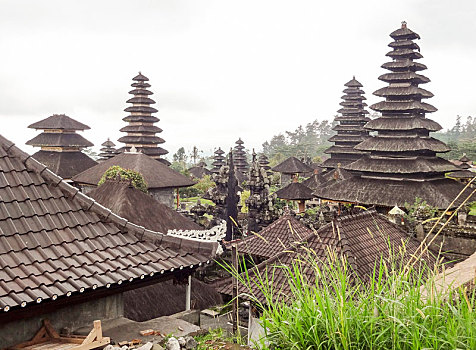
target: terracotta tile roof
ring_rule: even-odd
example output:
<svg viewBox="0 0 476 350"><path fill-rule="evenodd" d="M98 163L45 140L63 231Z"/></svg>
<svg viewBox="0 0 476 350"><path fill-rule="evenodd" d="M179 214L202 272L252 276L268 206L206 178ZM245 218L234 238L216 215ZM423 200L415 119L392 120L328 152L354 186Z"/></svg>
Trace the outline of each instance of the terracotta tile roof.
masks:
<svg viewBox="0 0 476 350"><path fill-rule="evenodd" d="M46 300L54 300L115 285L125 284L170 273L175 269L194 268L206 261L217 251L217 243L199 242L166 235L146 229L118 216L72 187L40 163L0 135L0 311L6 311Z"/></svg>
<svg viewBox="0 0 476 350"><path fill-rule="evenodd" d="M238 251L243 254L248 254L265 258L269 258L274 256L298 242L309 236L313 231L304 225L291 215L285 214L258 233L248 236L238 243Z"/></svg>
<svg viewBox="0 0 476 350"><path fill-rule="evenodd" d="M389 244L396 252L404 241L406 249L402 261L407 262L410 257L419 248L419 242L410 236L397 225L392 223L382 215L372 211L367 211L359 214L342 217L322 227L315 233L310 234L298 244L280 253L258 265L248 272L252 278L256 278L258 272L263 276L267 273L276 291L282 288L282 294L279 298L291 295L290 287L286 282L286 271L279 266L291 266L293 262L307 252L311 250L320 263L326 262L329 252L334 252L339 256L345 255L349 264L358 275L365 280L371 277L374 265L382 259L389 259ZM217 284L217 290L224 294L232 295L231 278ZM315 276L313 268L308 268L304 265L302 270L306 275L310 284L315 283ZM258 287L252 286L252 293L262 301L266 301ZM437 260L429 253L422 258L430 264L434 264ZM246 286L239 285L239 293L250 293Z"/></svg>
<svg viewBox="0 0 476 350"><path fill-rule="evenodd" d="M143 175L149 189L156 188L172 188L192 186L195 182L183 175L160 162L142 153L122 153L112 158L102 162L95 166L90 168L74 177L73 180L79 183L92 185L96 186L99 181L106 170L115 165L119 166L139 172Z"/></svg>

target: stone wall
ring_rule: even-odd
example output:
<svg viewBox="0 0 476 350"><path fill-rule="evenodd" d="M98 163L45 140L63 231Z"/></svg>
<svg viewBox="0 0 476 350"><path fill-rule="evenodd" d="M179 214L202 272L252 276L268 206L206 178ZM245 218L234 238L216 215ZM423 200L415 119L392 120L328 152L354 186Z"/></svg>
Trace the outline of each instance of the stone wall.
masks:
<svg viewBox="0 0 476 350"><path fill-rule="evenodd" d="M48 319L52 325L59 333L64 327L72 331L81 327L93 327L93 320L102 320L111 319L123 316L124 313L122 293L94 300L79 304L69 305L58 309L50 313L23 319L0 325L0 349L30 340L36 333L41 328L43 319Z"/></svg>
<svg viewBox="0 0 476 350"><path fill-rule="evenodd" d="M430 248L434 251L438 251L441 245L441 250L449 259L464 260L476 251L476 228L469 226L460 226L450 222L442 231L434 241ZM424 225L418 225L416 230L417 232L417 238L421 241L424 237L431 229L434 223L430 222ZM427 240L428 243L433 238L443 224L439 224L433 231L433 232Z"/></svg>
<svg viewBox="0 0 476 350"><path fill-rule="evenodd" d="M173 209L175 208L174 203L175 205L174 189L168 188L164 189L149 189L149 193L153 198L162 203Z"/></svg>

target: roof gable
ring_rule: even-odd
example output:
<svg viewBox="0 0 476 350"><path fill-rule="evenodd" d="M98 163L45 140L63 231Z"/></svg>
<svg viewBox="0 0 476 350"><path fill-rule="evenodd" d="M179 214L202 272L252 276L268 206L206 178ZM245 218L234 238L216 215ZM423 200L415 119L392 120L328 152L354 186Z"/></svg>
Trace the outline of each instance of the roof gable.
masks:
<svg viewBox="0 0 476 350"><path fill-rule="evenodd" d="M155 274L170 273L175 269L192 268L201 264L216 252L217 243L199 242L170 236L146 229L116 215L62 180L43 165L16 147L0 135L0 310L7 311L12 308L22 307L45 300L54 300L72 295L149 278Z"/></svg>

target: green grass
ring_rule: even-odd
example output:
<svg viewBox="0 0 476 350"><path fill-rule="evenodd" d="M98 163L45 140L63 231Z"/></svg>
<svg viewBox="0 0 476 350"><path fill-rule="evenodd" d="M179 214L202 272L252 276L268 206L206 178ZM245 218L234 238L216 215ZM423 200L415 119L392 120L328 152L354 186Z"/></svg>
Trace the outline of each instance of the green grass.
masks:
<svg viewBox="0 0 476 350"><path fill-rule="evenodd" d="M476 217L476 202L472 202L471 204L470 202L469 208L470 206L470 210L469 215L475 215Z"/></svg>
<svg viewBox="0 0 476 350"><path fill-rule="evenodd" d="M245 274L239 277L241 283L247 285L248 289L253 284L259 288L266 298L267 302L261 304L254 294L250 296L263 312L261 319L267 331L266 338L274 349L476 349L476 332L475 293L461 289L445 297L440 293L435 293L432 284L433 271L420 264L418 269L406 270L401 263L390 264L383 261L375 267L373 276L367 282L358 279L349 269L346 261L334 255L324 263L309 250L290 266L276 266L275 269L283 269L292 293L284 298L280 298L278 289L272 283L272 269L266 274L255 274L245 269ZM316 276L316 283L309 283L303 268L310 269ZM424 289L432 296L426 299L422 294ZM393 259L398 262L398 256Z"/></svg>
<svg viewBox="0 0 476 350"><path fill-rule="evenodd" d="M181 197L180 202L186 203L191 205L195 205L197 202L197 200L200 200L202 205L210 205L214 206L215 204L210 200L204 199L200 197L189 197L187 198L182 198Z"/></svg>

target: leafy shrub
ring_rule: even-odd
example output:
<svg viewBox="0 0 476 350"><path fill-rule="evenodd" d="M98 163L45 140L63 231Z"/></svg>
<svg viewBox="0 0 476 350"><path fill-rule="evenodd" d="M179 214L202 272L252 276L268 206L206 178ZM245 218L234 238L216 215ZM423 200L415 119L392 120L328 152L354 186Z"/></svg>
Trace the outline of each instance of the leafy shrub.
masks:
<svg viewBox="0 0 476 350"><path fill-rule="evenodd" d="M144 179L142 175L138 172L134 171L130 169L125 169L119 166L112 166L105 172L98 183L98 187L102 184L108 179L114 179L127 180L131 181L131 185L135 188L147 194L147 184Z"/></svg>

